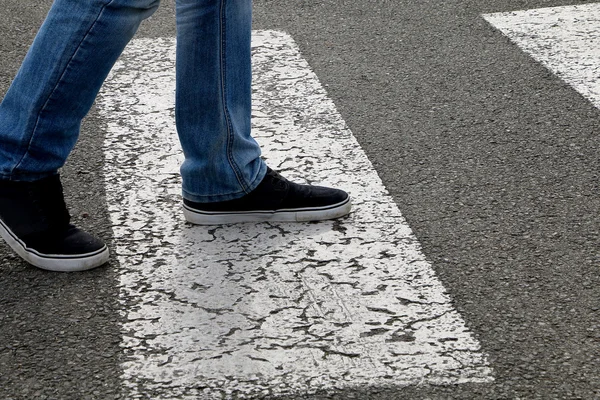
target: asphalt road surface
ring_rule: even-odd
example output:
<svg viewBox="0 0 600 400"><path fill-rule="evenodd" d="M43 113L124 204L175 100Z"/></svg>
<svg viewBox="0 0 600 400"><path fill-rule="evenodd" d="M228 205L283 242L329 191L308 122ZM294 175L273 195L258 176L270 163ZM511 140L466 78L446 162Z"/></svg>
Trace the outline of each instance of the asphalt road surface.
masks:
<svg viewBox="0 0 600 400"><path fill-rule="evenodd" d="M295 393L288 398L427 399L600 399L600 294L599 283L600 200L598 194L599 110L590 101L527 54L483 18L482 14L574 4L563 1L341 1L283 1L255 0L255 29L285 31L293 38L372 164L420 243L422 251L452 299L452 303L486 355L494 380L478 383L389 385L331 389L318 393ZM115 257L108 266L87 273L67 274L49 273L27 266L4 245L0 246L0 399L103 399L132 398L131 389L123 385L123 325L127 317L120 295L120 264ZM101 149L109 124L96 107L84 122L81 139L62 174L72 215L77 224L106 239L116 249L105 187L105 155ZM0 94L6 90L51 1L27 2L3 0L0 16ZM173 1L164 1L160 11L142 26L138 38L158 38L174 36ZM158 398L150 391L138 395L144 398Z"/></svg>

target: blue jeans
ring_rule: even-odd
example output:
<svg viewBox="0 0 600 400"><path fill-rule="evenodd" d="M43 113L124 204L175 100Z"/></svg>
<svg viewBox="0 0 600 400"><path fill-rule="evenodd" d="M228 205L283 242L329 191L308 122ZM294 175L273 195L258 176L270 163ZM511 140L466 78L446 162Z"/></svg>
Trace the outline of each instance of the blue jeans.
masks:
<svg viewBox="0 0 600 400"><path fill-rule="evenodd" d="M56 0L0 106L0 180L32 181L55 174L64 164L78 137L81 123L113 65L141 22L156 10L159 0ZM198 202L213 202L238 198L254 189L266 174L266 167L260 156L260 148L250 134L251 96L251 28L252 0L177 0L176 125L185 157L181 170L184 198Z"/></svg>

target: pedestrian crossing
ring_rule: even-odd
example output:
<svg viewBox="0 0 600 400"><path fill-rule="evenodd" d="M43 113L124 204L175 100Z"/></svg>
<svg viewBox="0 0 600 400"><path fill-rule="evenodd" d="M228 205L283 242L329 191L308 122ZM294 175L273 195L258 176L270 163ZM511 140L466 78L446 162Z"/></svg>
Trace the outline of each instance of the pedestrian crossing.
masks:
<svg viewBox="0 0 600 400"><path fill-rule="evenodd" d="M274 31L257 31L253 40L254 90L253 129L269 165L292 180L336 186L349 192L354 198L354 211L347 219L310 224L247 224L231 226L203 227L186 225L181 214L178 167L182 158L174 127L174 38L139 39L131 43L107 81L97 103L108 133L104 145L107 198L115 238L123 316L124 381L130 397L179 398L245 397L328 391L351 387L491 382L494 376L486 357L421 251L420 246L379 177L289 35Z"/></svg>
<svg viewBox="0 0 600 400"><path fill-rule="evenodd" d="M348 219L311 224L249 224L206 228L187 225L181 217L178 168L182 158L174 127L174 38L140 39L132 42L110 76L97 103L108 128L105 145L107 198L115 236L123 310L123 350L126 356L123 379L131 397L178 398L252 397L258 395L304 394L367 386L400 386L424 384L492 383L493 371L481 346L453 307L451 299L422 253L418 242L365 155L289 35L274 31L257 31L253 43L254 85L253 131L269 164L292 180L336 186L352 193L356 209ZM600 3L488 14L482 17L595 105L600 108L600 38Z"/></svg>
<svg viewBox="0 0 600 400"><path fill-rule="evenodd" d="M295 181L337 186L352 193L356 206L350 217L337 221L301 224L251 224L202 228L186 224L181 214L179 168L182 157L174 126L174 38L134 39L114 69L96 103L100 118L90 123L105 132L103 174L114 242L111 266L81 275L50 275L5 257L4 292L6 345L0 356L3 398L104 398L203 399L309 395L320 391L381 398L522 398L533 397L588 398L597 392L593 352L594 331L592 307L588 318L566 330L556 321L570 312L579 322L578 308L565 308L580 301L577 292L557 307L556 319L499 309L499 324L486 326L487 312L470 314L466 323L421 250L421 246L339 113L289 35L274 31L257 31L254 35L254 131L270 165ZM506 52L522 50L600 109L600 3L570 6L470 15L473 21L482 18L499 31L496 37L485 31L485 47ZM557 82L531 84L542 91L540 98L552 98L548 110L557 112L544 121L546 108L536 108L535 121L562 123L547 134L566 129L565 137L586 134L593 143L595 111L591 107L580 114L580 102L562 112L565 102L547 95ZM506 297L519 291L478 276L481 285ZM122 318L112 313L113 273L118 277ZM573 111L576 118L589 118L581 125L593 129L576 129L560 119ZM78 200L73 203L74 216L88 217L89 208ZM534 350L517 354L508 344L515 339ZM511 90L529 76L524 72L501 88ZM530 322L550 325L539 335L529 332ZM524 104L518 118L531 110L525 103L509 102L498 110L511 112L510 104ZM22 15L24 8L15 2L6 15ZM538 270L559 275L557 288L562 288L563 275L550 267ZM158 23L141 35L168 28ZM5 50L18 52L17 45L4 41ZM480 6L489 10L505 6L489 2ZM485 291L465 280L466 290ZM582 158L593 178L594 163ZM119 324L122 336L114 339L114 324ZM487 54L476 75L486 72ZM491 61L495 68L506 61L499 57ZM89 171L74 161L77 174ZM564 281L569 286L580 275L574 274ZM481 336L469 330L469 326L481 327ZM581 298L582 310L594 299ZM411 23L407 14L407 30L422 26ZM562 253L583 247L555 248ZM591 206L590 199L581 198L582 207ZM594 191L593 179L582 181ZM477 294L461 298L477 302ZM486 87L475 82L473 91ZM515 309L522 299L515 295ZM510 256L511 248L499 248Z"/></svg>

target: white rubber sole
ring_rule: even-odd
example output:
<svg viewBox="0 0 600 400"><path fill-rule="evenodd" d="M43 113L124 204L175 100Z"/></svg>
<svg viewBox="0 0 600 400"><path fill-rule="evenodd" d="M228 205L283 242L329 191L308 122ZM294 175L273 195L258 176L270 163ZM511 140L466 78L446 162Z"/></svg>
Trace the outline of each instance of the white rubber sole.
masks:
<svg viewBox="0 0 600 400"><path fill-rule="evenodd" d="M106 245L97 251L85 254L69 255L44 254L29 248L0 220L0 235L13 250L22 258L29 263L39 268L51 271L62 272L72 272L89 270L100 266L106 263L109 258L109 251Z"/></svg>
<svg viewBox="0 0 600 400"><path fill-rule="evenodd" d="M192 224L203 225L214 225L229 224L249 222L305 222L335 219L346 215L350 213L352 204L350 197L339 203L323 207L296 209L291 209L250 211L228 212L213 212L194 209L183 204L183 212L186 220Z"/></svg>

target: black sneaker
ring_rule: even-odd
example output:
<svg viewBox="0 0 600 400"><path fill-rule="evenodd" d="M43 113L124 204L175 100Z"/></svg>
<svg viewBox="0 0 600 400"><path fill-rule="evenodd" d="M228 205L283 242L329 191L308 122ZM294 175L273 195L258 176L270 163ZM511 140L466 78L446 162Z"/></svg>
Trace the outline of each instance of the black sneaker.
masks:
<svg viewBox="0 0 600 400"><path fill-rule="evenodd" d="M209 203L198 203L184 199L184 214L187 221L194 224L209 225L248 222L276 221L280 222L313 221L333 219L349 214L351 207L351 200L348 194L341 190L317 186L302 185L291 182L281 176L276 172L268 169L265 177L255 190L239 199L221 202Z"/></svg>
<svg viewBox="0 0 600 400"><path fill-rule="evenodd" d="M109 257L108 248L103 242L70 224L70 217L65 204L59 175L31 182L0 181L0 235L17 254L34 266L51 271L82 271L97 267L105 263Z"/></svg>

